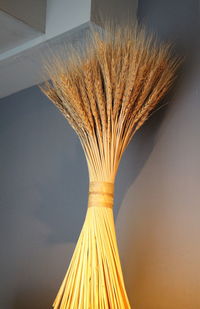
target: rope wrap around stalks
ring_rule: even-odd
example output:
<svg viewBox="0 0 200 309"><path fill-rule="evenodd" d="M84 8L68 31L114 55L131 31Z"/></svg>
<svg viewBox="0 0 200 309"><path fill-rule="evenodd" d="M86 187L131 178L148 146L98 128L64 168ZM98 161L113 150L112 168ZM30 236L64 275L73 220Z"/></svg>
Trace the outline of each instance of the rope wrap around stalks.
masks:
<svg viewBox="0 0 200 309"><path fill-rule="evenodd" d="M114 196L113 198L114 192L114 185L113 183L103 182L91 182L89 188L89 194L88 203L88 207L102 207L113 208L113 202Z"/></svg>
<svg viewBox="0 0 200 309"><path fill-rule="evenodd" d="M130 305L126 294L116 240L113 216L113 203L114 183L120 160L131 139L135 133L148 118L157 104L164 96L171 85L174 77L174 73L178 64L177 59L171 60L168 45L156 45L153 36L147 36L143 28L128 25L119 27L107 27L104 31L100 31L95 28L91 31L91 36L83 50L77 52L73 49L70 55L68 50L66 59L57 53L45 66L50 82L46 82L42 90L61 112L76 132L83 147L88 166L90 184L88 202L88 208L84 224L70 264L66 275L53 305L54 309L130 309Z"/></svg>

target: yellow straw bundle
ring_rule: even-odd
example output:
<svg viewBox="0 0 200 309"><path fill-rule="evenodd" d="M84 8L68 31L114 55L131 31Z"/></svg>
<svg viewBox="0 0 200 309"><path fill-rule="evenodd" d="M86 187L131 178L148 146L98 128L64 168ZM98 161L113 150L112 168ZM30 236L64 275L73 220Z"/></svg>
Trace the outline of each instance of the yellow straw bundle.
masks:
<svg viewBox="0 0 200 309"><path fill-rule="evenodd" d="M125 289L116 240L113 216L113 202L114 182L120 160L124 151L134 134L149 116L154 107L165 94L171 85L177 65L177 60L170 60L169 46L163 45L156 46L152 36L147 36L142 28L128 26L124 27L107 27L103 33L94 29L86 47L80 52L72 51L70 56L65 59L58 55L54 56L50 63L45 66L50 80L41 89L59 109L77 133L82 144L87 159L90 182L88 205L88 209L83 227L69 267L53 306L54 308L71 309L117 309L130 308Z"/></svg>

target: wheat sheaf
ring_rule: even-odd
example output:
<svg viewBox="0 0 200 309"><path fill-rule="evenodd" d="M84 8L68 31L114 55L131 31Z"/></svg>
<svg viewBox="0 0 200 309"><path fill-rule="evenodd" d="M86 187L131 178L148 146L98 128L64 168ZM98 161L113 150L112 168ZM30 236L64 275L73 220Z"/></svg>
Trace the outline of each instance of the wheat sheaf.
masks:
<svg viewBox="0 0 200 309"><path fill-rule="evenodd" d="M84 150L88 166L90 185L89 189L88 208L84 224L68 270L53 305L54 308L71 309L118 309L131 308L128 299L125 289L115 233L113 214L113 198L115 178L121 157L134 134L150 116L152 111L164 96L172 84L179 61L175 58L171 58L170 45L156 43L154 36L146 34L144 29L136 25L123 26L106 25L103 30L93 26L89 38L82 50L73 50L64 57L57 53L45 66L49 81L41 86L42 90L61 112L68 121L79 137Z"/></svg>

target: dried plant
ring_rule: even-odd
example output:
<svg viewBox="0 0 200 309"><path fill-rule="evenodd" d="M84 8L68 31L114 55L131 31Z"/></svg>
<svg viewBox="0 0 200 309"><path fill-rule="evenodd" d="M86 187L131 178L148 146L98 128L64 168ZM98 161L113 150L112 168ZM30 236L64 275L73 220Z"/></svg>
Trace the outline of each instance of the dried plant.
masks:
<svg viewBox="0 0 200 309"><path fill-rule="evenodd" d="M80 51L73 50L66 58L57 54L45 67L49 80L40 88L58 108L79 136L82 145L85 153L88 165L90 184L88 209L84 225L67 273L54 303L54 308L73 308L90 309L110 308L117 309L130 308L124 285L122 273L115 235L112 206L113 206L113 190L115 178L120 160L124 151L135 133L148 118L152 111L165 94L173 82L174 76L178 63L177 59L171 60L169 45L157 45L153 36L146 35L144 29L131 25L122 27L108 27L103 31L93 28L89 39L85 47Z"/></svg>

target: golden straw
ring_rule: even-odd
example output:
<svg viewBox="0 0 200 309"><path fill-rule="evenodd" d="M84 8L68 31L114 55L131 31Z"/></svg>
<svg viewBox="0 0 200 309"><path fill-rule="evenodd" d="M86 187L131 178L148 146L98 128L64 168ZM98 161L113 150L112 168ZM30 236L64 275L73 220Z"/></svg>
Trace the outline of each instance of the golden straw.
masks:
<svg viewBox="0 0 200 309"><path fill-rule="evenodd" d="M113 216L113 202L114 182L120 160L124 151L135 133L149 116L151 112L166 93L172 83L178 61L170 58L169 46L156 44L153 36L147 36L142 28L130 26L106 27L103 32L94 28L85 48L80 51L72 50L71 54L67 53L66 58L57 53L45 67L50 81L40 88L58 108L71 125L78 135L84 150L88 166L90 182L88 208L84 224L68 270L53 305L54 308L68 309L101 309L105 308L118 309L130 308L130 306L125 289L120 261L118 253Z"/></svg>

